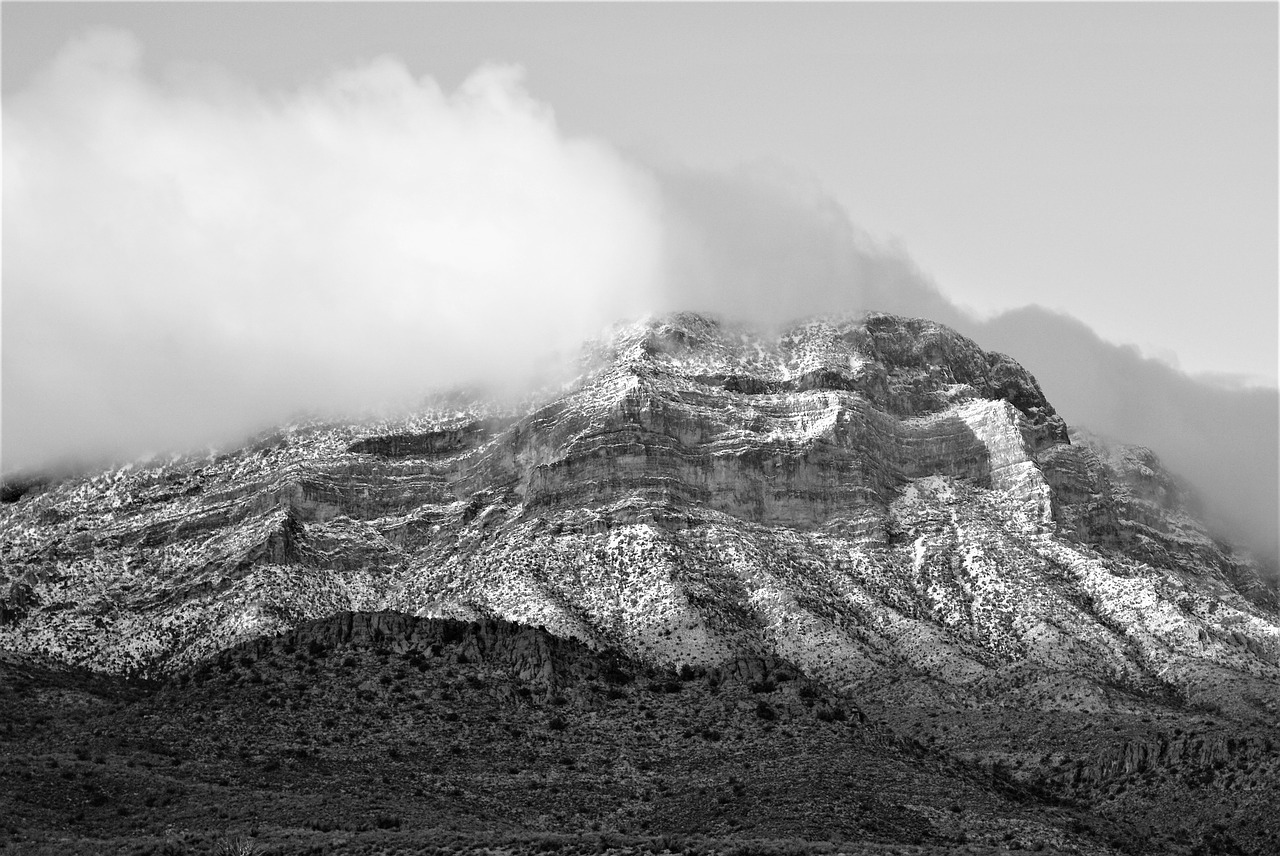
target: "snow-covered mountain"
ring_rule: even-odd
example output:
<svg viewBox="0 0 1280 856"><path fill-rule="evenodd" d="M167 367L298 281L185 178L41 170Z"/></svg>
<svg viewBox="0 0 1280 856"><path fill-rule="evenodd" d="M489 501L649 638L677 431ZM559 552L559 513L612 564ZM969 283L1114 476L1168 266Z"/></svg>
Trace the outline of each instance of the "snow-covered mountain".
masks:
<svg viewBox="0 0 1280 856"><path fill-rule="evenodd" d="M152 670L195 660L235 643L344 610L396 610L426 616L508 618L664 662L709 665L746 652L782 655L831 684L861 691L894 682L970 695L1016 671L1024 682L1086 681L1275 715L1280 674L1280 627L1274 593L1248 560L1215 541L1193 515L1187 493L1151 453L1069 431L1025 369L940 325L888 315L814 320L771 336L683 313L634 323L587 347L581 378L524 410L502 412L478 400L389 423L291 426L228 454L170 458L65 481L2 506L1 645L104 670Z"/></svg>
<svg viewBox="0 0 1280 856"><path fill-rule="evenodd" d="M816 319L768 334L685 313L625 325L585 348L577 379L513 405L454 393L395 421L291 424L230 452L168 457L73 478L10 482L0 506L0 652L43 676L51 661L105 672L162 676L180 708L201 711L188 679L286 646L346 649L354 643L333 629L353 622L418 627L408 618L505 619L582 641L602 655L684 674L742 673L744 663L786 663L816 690L797 704L856 710L857 720L917 754L924 769L981 769L1037 806L1068 805L1123 835L1108 845L1134 852L1274 853L1280 760L1272 737L1280 718L1280 620L1275 583L1205 529L1190 490L1147 449L1115 443L1067 426L1020 364L932 322L875 313L859 317ZM920 796L912 809L941 830L963 807ZM422 656L417 638L379 641L407 657ZM749 669L747 697L781 686ZM14 665L14 691L36 679Z"/></svg>

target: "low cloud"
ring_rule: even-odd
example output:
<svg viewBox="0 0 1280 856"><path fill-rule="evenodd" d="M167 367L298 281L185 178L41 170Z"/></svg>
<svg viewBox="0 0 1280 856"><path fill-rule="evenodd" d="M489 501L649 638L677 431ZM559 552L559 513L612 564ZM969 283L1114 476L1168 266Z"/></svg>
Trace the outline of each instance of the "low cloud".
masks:
<svg viewBox="0 0 1280 856"><path fill-rule="evenodd" d="M615 319L643 312L663 254L653 179L599 142L562 134L549 108L525 94L517 68L481 67L451 95L390 58L335 73L321 85L288 94L262 93L210 71L161 85L142 76L137 42L127 33L98 31L69 44L37 81L4 103L4 467L8 470L62 455L126 454L230 440L309 408L358 408L416 396L436 386L519 375L537 358L571 349Z"/></svg>
<svg viewBox="0 0 1280 856"><path fill-rule="evenodd" d="M663 309L709 311L765 325L783 324L801 317L871 308L929 318L951 325L962 314L932 285L904 251L879 243L852 223L843 207L814 181L771 164L758 164L725 174L660 166L654 170L662 190L667 224L667 270L658 300Z"/></svg>
<svg viewBox="0 0 1280 856"><path fill-rule="evenodd" d="M72 43L29 87L4 102L3 466L8 471L68 456L121 455L231 441L304 409L350 409L413 398L437 386L523 376L538 357L568 352L613 321L656 310L694 309L769 325L815 314L875 309L933 318L1025 363L1068 422L1151 448L1197 485L1221 529L1266 555L1277 553L1277 392L1195 379L1132 348L1108 343L1074 319L1031 306L982 321L949 301L902 249L873 240L815 183L766 165L725 174L629 161L606 144L561 133L550 110L524 92L518 69L483 67L452 94L387 58L335 73L321 85L291 93L263 93L209 71L160 84L140 74L138 44L124 32L97 32Z"/></svg>
<svg viewBox="0 0 1280 856"><path fill-rule="evenodd" d="M1150 446L1169 468L1194 484L1215 530L1272 562L1280 551L1277 535L1280 505L1280 395L1275 388L1243 387L1238 381L1188 376L1165 360L1144 357L1136 347L1106 342L1078 319L1031 305L983 320L948 300L902 250L879 243L850 223L840 205L811 183L768 167L729 174L658 171L674 235L668 243L685 254L671 259L678 268L664 299L673 308L683 302L727 316L769 325L819 313L876 310L929 318L951 326L986 348L1010 354L1034 374L1049 400L1068 422L1124 442Z"/></svg>
<svg viewBox="0 0 1280 856"><path fill-rule="evenodd" d="M1204 502L1207 518L1220 533L1273 561L1280 551L1280 395L1275 388L1246 387L1191 377L1165 362L1143 357L1136 348L1108 343L1077 319L1038 307L1025 307L982 322L964 322L957 327L987 348L1013 355L1036 376L1049 399L1070 423L1085 426L1123 442L1142 444L1153 449L1170 469L1192 482Z"/></svg>

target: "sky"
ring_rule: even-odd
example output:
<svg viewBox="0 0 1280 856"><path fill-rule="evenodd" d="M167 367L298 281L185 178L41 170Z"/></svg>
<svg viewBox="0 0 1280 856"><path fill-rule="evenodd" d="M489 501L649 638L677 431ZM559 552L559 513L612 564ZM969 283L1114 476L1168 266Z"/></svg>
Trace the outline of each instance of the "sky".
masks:
<svg viewBox="0 0 1280 856"><path fill-rule="evenodd" d="M5 3L1 6L4 122L3 467L8 470L57 458L218 441L309 406L357 407L451 380L506 377L564 352L611 320L653 310L693 307L771 323L814 312L883 308L933 316L1027 363L1066 417L1165 450L1210 493L1274 537L1277 349L1277 6L1258 3L509 4L329 3ZM1244 451L1206 453L1228 424L1265 460L1251 475ZM1168 407L1201 408L1195 428L1169 429ZM1089 371L1058 356L1083 347Z"/></svg>

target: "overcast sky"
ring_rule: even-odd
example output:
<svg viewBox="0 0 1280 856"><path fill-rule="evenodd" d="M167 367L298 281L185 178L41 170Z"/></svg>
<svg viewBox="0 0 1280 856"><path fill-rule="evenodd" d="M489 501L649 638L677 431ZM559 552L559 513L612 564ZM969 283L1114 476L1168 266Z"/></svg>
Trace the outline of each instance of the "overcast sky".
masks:
<svg viewBox="0 0 1280 856"><path fill-rule="evenodd" d="M124 27L140 38L145 71L160 76L178 63L211 63L268 90L288 91L379 55L396 55L413 76L430 75L449 92L485 61L520 64L531 96L551 108L565 133L597 136L642 159L719 170L768 158L816 180L872 235L898 241L952 300L985 313L1032 303L1070 312L1110 341L1132 343L1191 372L1221 372L1275 385L1277 368L1277 78L1275 5L1253 4L568 4L4 4L4 94L18 92L70 37L97 23Z"/></svg>
<svg viewBox="0 0 1280 856"><path fill-rule="evenodd" d="M1206 415L1201 433L1167 434L1167 408L1252 386L1248 443L1266 445L1259 477L1242 502L1275 537L1274 389L1277 375L1277 8L1276 4L817 3L813 4L3 3L4 139L3 466L7 470L69 454L126 453L219 440L306 407L358 407L450 381L523 372L544 351L562 353L612 319L685 306L773 321L811 312L882 308L931 315L1027 362L1066 415L1129 431L1208 479L1230 468L1205 453L1223 433ZM1178 372L1131 366L1162 404L1139 407L1129 386L1092 391L1136 356L1124 344ZM1092 354L1088 385L1055 356L1055 336ZM1225 420L1235 404L1202 404ZM1239 495L1236 476L1213 490ZM1028 304L1049 312L1000 316Z"/></svg>

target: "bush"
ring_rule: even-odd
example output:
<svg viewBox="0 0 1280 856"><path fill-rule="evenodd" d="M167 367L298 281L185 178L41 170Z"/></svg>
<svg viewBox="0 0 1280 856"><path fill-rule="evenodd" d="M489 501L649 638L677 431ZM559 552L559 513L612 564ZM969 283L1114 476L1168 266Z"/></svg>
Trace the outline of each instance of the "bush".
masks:
<svg viewBox="0 0 1280 856"><path fill-rule="evenodd" d="M221 840L214 848L213 853L217 856L259 856L263 851L257 843L249 839L239 836L235 838Z"/></svg>
<svg viewBox="0 0 1280 856"><path fill-rule="evenodd" d="M614 685L623 685L631 682L633 679L631 675L623 670L616 664L609 664L601 673L602 679L607 683Z"/></svg>
<svg viewBox="0 0 1280 856"><path fill-rule="evenodd" d="M756 716L762 720L769 721L776 720L778 716L775 710L766 702L762 700L757 704L756 711Z"/></svg>

